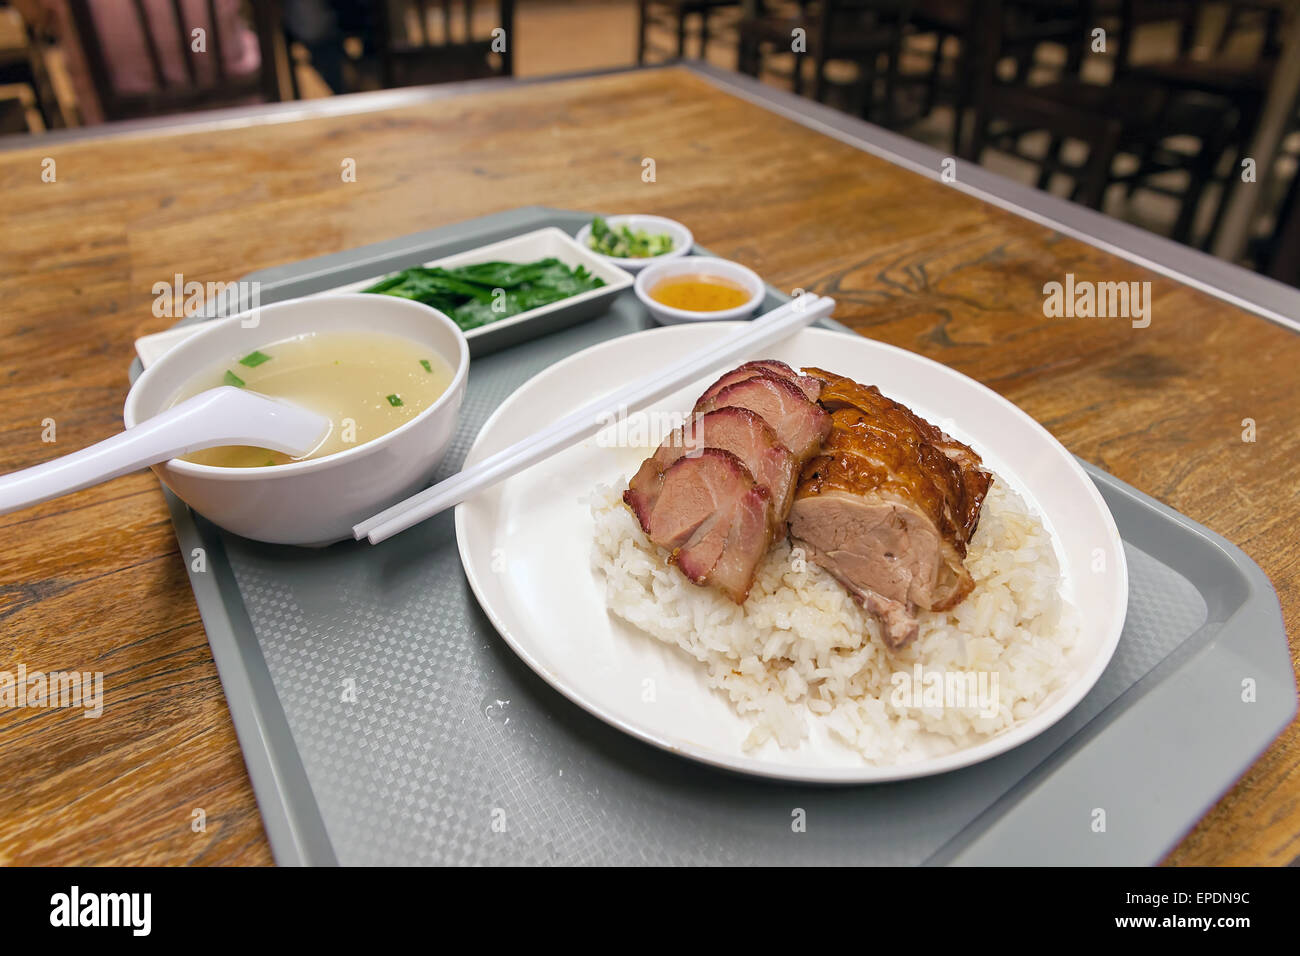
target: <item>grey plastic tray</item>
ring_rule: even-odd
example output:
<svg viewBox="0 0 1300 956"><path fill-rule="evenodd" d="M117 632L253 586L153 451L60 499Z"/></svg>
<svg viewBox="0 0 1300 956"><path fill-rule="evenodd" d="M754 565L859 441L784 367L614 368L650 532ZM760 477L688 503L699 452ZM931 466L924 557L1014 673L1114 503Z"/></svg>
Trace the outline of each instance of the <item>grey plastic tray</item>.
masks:
<svg viewBox="0 0 1300 956"><path fill-rule="evenodd" d="M1032 742L981 765L918 781L846 788L795 786L743 778L691 763L624 736L555 693L513 655L479 609L460 568L450 513L380 545L342 544L319 552L262 545L223 533L167 494L182 554L207 549L206 570L190 576L275 857L282 864L714 863L869 864L1148 864L1159 860L1268 745L1296 712L1296 690L1279 606L1268 579L1239 548L1085 462L1113 513L1125 542L1131 581L1128 616L1117 654L1095 688L1069 716ZM576 233L586 214L530 207L248 276L261 282L263 303L304 294L552 224ZM623 293L604 316L474 360L461 427L439 477L456 470L486 417L514 389L551 363L591 344L647 327L650 321L631 293ZM795 809L804 810L806 832L791 828Z"/></svg>

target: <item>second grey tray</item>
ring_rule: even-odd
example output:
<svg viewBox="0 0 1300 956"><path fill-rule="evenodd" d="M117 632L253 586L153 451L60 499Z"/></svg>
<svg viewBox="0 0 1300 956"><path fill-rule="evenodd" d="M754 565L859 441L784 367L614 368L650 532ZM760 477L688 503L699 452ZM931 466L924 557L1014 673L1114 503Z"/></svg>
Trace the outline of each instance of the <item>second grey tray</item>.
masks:
<svg viewBox="0 0 1300 956"><path fill-rule="evenodd" d="M480 611L461 571L450 512L380 545L344 544L320 551L265 546L222 533L169 496L182 554L207 548L207 570L190 574L275 856L280 863L411 864L689 864L1152 863L1158 860L1273 739L1295 712L1295 687L1277 600L1260 569L1227 541L1089 465L1124 537L1131 582L1128 616L1117 654L1095 688L1070 715L1031 743L978 766L918 781L847 788L796 786L742 778L676 758L625 736L562 698L516 658ZM361 269L393 269L550 224L575 232L588 216L555 210L525 209L247 277L261 282L264 303L332 287ZM487 415L533 374L579 349L651 324L634 297L625 293L598 319L474 360L461 427L439 477L455 472Z"/></svg>

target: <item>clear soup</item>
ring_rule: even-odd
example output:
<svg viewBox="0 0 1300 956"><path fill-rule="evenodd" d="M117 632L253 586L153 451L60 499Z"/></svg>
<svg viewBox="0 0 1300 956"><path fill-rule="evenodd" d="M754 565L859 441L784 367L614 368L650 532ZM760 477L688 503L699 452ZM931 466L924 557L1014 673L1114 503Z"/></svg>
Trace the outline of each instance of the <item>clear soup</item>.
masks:
<svg viewBox="0 0 1300 956"><path fill-rule="evenodd" d="M266 449L249 446L224 446L193 452L182 460L221 467L259 467L324 457L385 435L429 408L449 387L454 376L450 365L431 349L399 337L369 332L331 332L310 334L273 343L232 359L193 379L177 393L172 405L213 387L232 385L292 402L327 417L332 425L317 447L297 458Z"/></svg>

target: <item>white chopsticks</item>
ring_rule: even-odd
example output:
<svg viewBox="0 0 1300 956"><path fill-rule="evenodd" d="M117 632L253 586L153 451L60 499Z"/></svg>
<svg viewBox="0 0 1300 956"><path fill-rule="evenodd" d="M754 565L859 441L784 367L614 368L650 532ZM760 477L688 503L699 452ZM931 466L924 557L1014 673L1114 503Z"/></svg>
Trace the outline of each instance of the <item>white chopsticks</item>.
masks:
<svg viewBox="0 0 1300 956"><path fill-rule="evenodd" d="M660 371L656 371L586 405L539 432L354 526L355 539L367 538L374 545L469 498L477 492L518 473L557 452L587 438L609 424L611 415L630 413L669 394L719 366L740 359L780 341L819 318L829 315L836 304L832 298L806 293L764 315L715 344Z"/></svg>

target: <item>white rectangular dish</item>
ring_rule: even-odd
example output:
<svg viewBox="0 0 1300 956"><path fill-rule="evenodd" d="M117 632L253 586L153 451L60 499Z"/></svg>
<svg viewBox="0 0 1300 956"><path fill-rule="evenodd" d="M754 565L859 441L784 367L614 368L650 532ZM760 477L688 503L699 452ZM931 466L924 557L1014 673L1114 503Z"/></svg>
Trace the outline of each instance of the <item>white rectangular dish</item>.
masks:
<svg viewBox="0 0 1300 956"><path fill-rule="evenodd" d="M384 268L372 275L331 288L310 293L314 295L329 295L362 291L395 271L416 266L452 268L492 261L523 263L548 258L558 259L573 270L580 266L605 282L603 286L466 331L472 355L484 354L520 341L547 334L602 314L612 299L634 284L632 275L579 243L561 228L549 226L426 262L412 262ZM175 328L136 339L136 352L146 366L199 328L198 322L188 322Z"/></svg>

